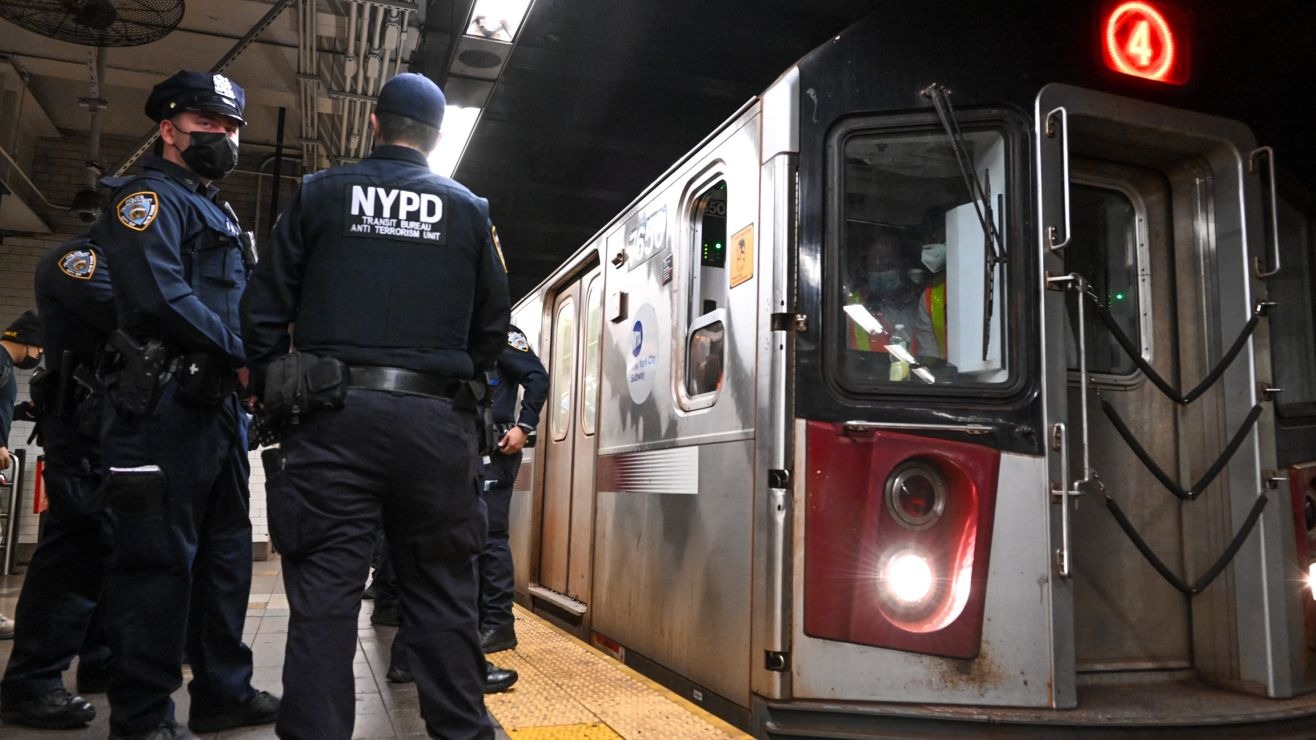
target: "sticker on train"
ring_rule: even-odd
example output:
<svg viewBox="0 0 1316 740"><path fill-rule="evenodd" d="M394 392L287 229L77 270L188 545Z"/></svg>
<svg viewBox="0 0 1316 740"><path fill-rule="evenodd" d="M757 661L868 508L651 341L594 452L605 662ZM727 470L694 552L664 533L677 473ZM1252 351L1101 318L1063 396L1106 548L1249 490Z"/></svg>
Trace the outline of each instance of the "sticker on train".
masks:
<svg viewBox="0 0 1316 740"><path fill-rule="evenodd" d="M630 352L627 361L627 383L630 396L635 404L645 403L651 395L658 364L657 355L658 325L655 310L651 304L644 304L636 312L636 317L632 325Z"/></svg>

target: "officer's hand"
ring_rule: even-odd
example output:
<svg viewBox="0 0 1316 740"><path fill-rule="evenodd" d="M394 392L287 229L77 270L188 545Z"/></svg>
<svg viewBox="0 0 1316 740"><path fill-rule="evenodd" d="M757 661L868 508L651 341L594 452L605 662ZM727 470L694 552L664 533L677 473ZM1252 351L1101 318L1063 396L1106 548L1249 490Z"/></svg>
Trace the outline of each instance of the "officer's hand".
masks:
<svg viewBox="0 0 1316 740"><path fill-rule="evenodd" d="M512 426L503 436L498 443L498 447L502 454L509 455L514 455L520 452L524 446L527 438L526 432L520 426Z"/></svg>
<svg viewBox="0 0 1316 740"><path fill-rule="evenodd" d="M5 447L0 447L0 470L7 469L10 467L11 458L9 450Z"/></svg>
<svg viewBox="0 0 1316 740"><path fill-rule="evenodd" d="M37 421L37 406L31 401L25 401L14 406L13 416L14 420L29 421Z"/></svg>
<svg viewBox="0 0 1316 740"><path fill-rule="evenodd" d="M241 367L236 370L238 385L238 393L242 403L248 413L255 413L257 400L258 400L251 387L250 382L250 373L248 367Z"/></svg>

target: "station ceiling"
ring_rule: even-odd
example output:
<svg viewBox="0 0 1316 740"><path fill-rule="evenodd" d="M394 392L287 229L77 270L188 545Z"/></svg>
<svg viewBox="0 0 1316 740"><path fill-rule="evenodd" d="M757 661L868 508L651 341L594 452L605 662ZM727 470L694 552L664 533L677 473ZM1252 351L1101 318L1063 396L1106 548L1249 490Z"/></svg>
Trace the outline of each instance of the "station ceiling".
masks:
<svg viewBox="0 0 1316 740"><path fill-rule="evenodd" d="M525 293L744 102L767 87L790 64L870 11L874 0L536 0L496 78L483 95L484 112L454 176L489 201L509 265L513 297ZM351 58L368 63L360 41L381 47L382 80L396 69L424 72L461 98L464 81L451 75L474 0L398 0L187 0L181 24L161 39L141 46L106 49L100 96L109 102L102 119L103 134L144 140L154 129L141 110L152 85L180 68L207 70L232 56L223 71L247 90L249 126L243 130L244 168L268 167L283 110L285 155L314 169L352 156L351 139L360 134L351 96L369 96L377 86L351 82ZM41 119L36 129L49 136L89 131L91 118L84 104L96 66L96 49L45 37L0 19L0 89L26 88L41 110L23 113ZM169 2L164 0L90 0L118 5ZM400 19L407 32L390 36L387 24ZM112 172L123 160L102 163Z"/></svg>

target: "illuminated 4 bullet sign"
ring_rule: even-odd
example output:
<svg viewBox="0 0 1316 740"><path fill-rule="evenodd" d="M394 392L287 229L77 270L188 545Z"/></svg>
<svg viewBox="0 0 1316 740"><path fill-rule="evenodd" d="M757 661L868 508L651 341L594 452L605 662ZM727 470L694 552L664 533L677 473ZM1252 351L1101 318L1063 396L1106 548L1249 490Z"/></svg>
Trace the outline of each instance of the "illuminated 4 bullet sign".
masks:
<svg viewBox="0 0 1316 740"><path fill-rule="evenodd" d="M1132 0L1107 4L1102 15L1102 54L1105 65L1115 72L1168 84L1185 84L1189 75L1189 48L1185 15L1176 8L1160 3Z"/></svg>

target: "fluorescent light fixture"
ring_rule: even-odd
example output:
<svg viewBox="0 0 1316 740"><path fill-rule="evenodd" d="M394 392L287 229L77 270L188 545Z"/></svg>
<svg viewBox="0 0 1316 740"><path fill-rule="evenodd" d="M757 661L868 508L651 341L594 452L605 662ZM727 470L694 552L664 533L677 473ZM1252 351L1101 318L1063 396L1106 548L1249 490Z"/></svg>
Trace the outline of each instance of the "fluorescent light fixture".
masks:
<svg viewBox="0 0 1316 740"><path fill-rule="evenodd" d="M843 307L843 310L854 322L871 335L876 335L883 334L885 331L880 321L861 304L850 304Z"/></svg>
<svg viewBox="0 0 1316 740"><path fill-rule="evenodd" d="M527 16L533 0L478 0L475 4L465 35L511 43L514 39L517 32Z"/></svg>
<svg viewBox="0 0 1316 740"><path fill-rule="evenodd" d="M445 111L438 146L429 154L429 163L433 171L446 177L452 177L468 143L481 113L482 109L477 107L466 107L448 106Z"/></svg>

